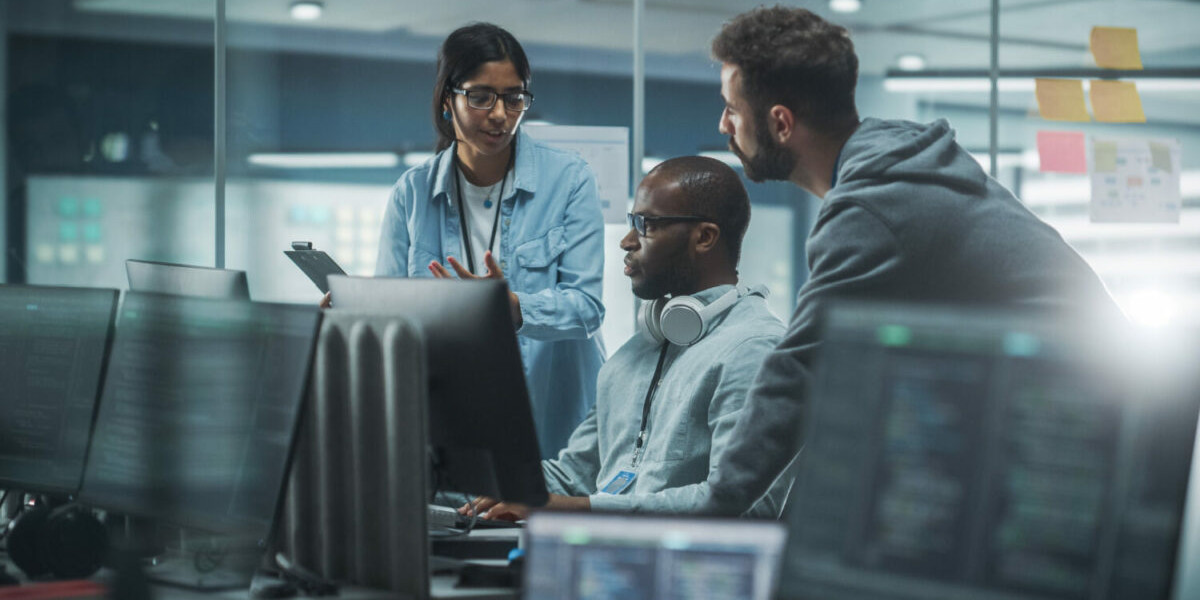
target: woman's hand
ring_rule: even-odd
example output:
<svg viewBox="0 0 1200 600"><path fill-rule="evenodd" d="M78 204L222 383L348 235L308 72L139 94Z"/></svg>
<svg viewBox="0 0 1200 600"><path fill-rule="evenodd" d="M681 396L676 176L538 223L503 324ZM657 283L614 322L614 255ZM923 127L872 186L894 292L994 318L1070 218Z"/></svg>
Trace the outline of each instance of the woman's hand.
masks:
<svg viewBox="0 0 1200 600"><path fill-rule="evenodd" d="M464 280L481 279L489 279L504 280L505 278L491 251L486 251L484 257L484 261L487 271L485 275L481 276L473 274L453 257L448 257L447 261L459 278ZM516 294L510 289L508 293L510 302L510 310L515 329L519 329L523 321L520 310L520 302ZM428 267L430 271L436 278L449 279L455 276L437 261L432 261Z"/></svg>

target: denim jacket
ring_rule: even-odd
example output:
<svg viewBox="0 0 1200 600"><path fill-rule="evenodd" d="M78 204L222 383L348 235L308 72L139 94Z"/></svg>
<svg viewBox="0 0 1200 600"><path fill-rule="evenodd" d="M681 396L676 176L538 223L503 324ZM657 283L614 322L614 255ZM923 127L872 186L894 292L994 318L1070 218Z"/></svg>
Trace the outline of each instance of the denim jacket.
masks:
<svg viewBox="0 0 1200 600"><path fill-rule="evenodd" d="M602 289L604 227L593 174L577 154L542 145L522 132L517 135L512 192L500 201L499 262L510 288L519 298L523 323L517 332L542 456L554 457L595 402L597 376L604 354L599 330L604 313ZM452 146L402 175L393 188L384 217L377 271L378 276L432 277L427 265L435 260L445 263L447 257L463 258L462 235L454 193L453 155L457 145Z"/></svg>

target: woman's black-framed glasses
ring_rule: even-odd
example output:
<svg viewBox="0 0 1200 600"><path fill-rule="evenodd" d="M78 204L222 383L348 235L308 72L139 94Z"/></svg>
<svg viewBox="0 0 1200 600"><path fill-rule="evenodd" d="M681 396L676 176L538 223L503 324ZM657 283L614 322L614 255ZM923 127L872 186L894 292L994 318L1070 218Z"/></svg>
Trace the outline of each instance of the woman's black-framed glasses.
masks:
<svg viewBox="0 0 1200 600"><path fill-rule="evenodd" d="M532 104L534 96L532 92L525 90L516 92L500 93L490 89L469 89L451 88L452 93L465 96L469 107L474 109L489 110L493 109L498 99L502 99L506 110L514 112L523 112L529 109Z"/></svg>
<svg viewBox="0 0 1200 600"><path fill-rule="evenodd" d="M640 236L646 236L647 232L646 227L648 223L652 224L658 222L712 222L707 218L696 216L650 216L642 214L627 213L627 222L630 228L635 229Z"/></svg>

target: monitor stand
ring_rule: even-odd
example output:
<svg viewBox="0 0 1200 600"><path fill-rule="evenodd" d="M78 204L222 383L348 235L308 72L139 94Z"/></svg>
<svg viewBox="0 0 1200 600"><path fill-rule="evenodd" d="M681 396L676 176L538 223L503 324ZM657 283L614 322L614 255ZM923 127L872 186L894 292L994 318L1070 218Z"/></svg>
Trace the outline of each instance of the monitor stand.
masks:
<svg viewBox="0 0 1200 600"><path fill-rule="evenodd" d="M207 590L248 589L254 574L259 566L264 550L256 541L240 536L225 536L209 534L188 530L180 530L179 543L171 543L164 554L154 559L151 564L145 567L145 576L149 581L190 589Z"/></svg>

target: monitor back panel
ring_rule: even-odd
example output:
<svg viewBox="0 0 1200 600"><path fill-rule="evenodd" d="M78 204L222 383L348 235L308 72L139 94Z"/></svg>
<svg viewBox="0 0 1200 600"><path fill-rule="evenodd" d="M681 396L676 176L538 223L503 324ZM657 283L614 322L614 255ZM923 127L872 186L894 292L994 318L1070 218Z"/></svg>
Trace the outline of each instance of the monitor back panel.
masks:
<svg viewBox="0 0 1200 600"><path fill-rule="evenodd" d="M1196 426L1198 394L1194 376L1146 372L1127 378L1131 365L1104 355L1105 344L1088 343L1080 330L1029 318L938 309L846 305L828 314L826 341L812 394L806 441L787 518L791 530L781 589L783 598L1168 598Z"/></svg>
<svg viewBox="0 0 1200 600"><path fill-rule="evenodd" d="M421 327L426 344L429 369L429 437L439 454L438 463L446 476L440 480L443 489L489 495L540 506L546 498L533 418L521 357L510 313L507 287L503 282L444 280L425 278L365 278L330 275L333 309L403 317Z"/></svg>
<svg viewBox="0 0 1200 600"><path fill-rule="evenodd" d="M126 261L126 266L130 290L138 291L221 299L249 299L248 282L245 271L130 259Z"/></svg>
<svg viewBox="0 0 1200 600"><path fill-rule="evenodd" d="M73 494L78 490L108 350L118 298L118 290L33 286L1 285L0 294L0 394L0 488L33 492Z"/></svg>

